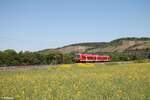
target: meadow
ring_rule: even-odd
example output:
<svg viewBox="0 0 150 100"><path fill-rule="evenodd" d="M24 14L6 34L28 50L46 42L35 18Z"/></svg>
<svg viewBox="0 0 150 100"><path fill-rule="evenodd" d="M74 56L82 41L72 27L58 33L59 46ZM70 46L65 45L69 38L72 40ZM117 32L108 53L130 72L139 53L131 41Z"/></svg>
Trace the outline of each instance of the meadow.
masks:
<svg viewBox="0 0 150 100"><path fill-rule="evenodd" d="M120 64L98 64L94 63L86 64L79 63L77 64L66 64L60 65L56 67L51 66L46 68L40 69L23 70L9 71L1 71L0 74L0 100L5 100L9 99L13 100L150 100L150 63L142 63Z"/></svg>

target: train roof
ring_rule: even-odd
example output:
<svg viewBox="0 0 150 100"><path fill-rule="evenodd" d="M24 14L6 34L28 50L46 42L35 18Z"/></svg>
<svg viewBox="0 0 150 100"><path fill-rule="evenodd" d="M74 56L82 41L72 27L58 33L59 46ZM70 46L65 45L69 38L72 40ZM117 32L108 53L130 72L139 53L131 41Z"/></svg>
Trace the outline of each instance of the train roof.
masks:
<svg viewBox="0 0 150 100"><path fill-rule="evenodd" d="M87 56L110 56L108 55L104 55L92 54L85 54L81 53L80 55Z"/></svg>

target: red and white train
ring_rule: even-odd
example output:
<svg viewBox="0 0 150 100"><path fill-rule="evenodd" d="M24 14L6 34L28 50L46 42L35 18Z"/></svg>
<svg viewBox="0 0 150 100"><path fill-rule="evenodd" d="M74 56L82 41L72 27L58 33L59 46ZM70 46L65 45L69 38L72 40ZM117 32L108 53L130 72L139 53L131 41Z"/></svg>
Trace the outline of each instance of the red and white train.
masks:
<svg viewBox="0 0 150 100"><path fill-rule="evenodd" d="M78 56L77 54L75 58L76 62L106 62L111 60L112 58L112 57L107 55L103 55L89 54L78 54Z"/></svg>

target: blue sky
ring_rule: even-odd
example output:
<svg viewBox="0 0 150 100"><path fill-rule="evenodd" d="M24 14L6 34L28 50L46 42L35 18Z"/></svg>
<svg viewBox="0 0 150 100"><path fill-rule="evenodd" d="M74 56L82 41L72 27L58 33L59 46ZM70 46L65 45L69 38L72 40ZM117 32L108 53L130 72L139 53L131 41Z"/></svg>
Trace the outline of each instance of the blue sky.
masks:
<svg viewBox="0 0 150 100"><path fill-rule="evenodd" d="M18 51L23 50L37 51L42 49L59 47L70 44L74 43L85 42L101 42L110 41L122 37L150 37L150 0L0 0L0 50L4 50L9 48L14 49Z"/></svg>

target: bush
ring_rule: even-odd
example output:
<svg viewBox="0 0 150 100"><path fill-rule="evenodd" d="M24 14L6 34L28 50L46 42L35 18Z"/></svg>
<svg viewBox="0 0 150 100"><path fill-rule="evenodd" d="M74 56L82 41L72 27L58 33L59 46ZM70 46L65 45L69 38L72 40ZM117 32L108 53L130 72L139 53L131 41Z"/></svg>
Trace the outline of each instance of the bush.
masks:
<svg viewBox="0 0 150 100"><path fill-rule="evenodd" d="M143 60L136 60L133 62L138 63L145 63L147 61Z"/></svg>

